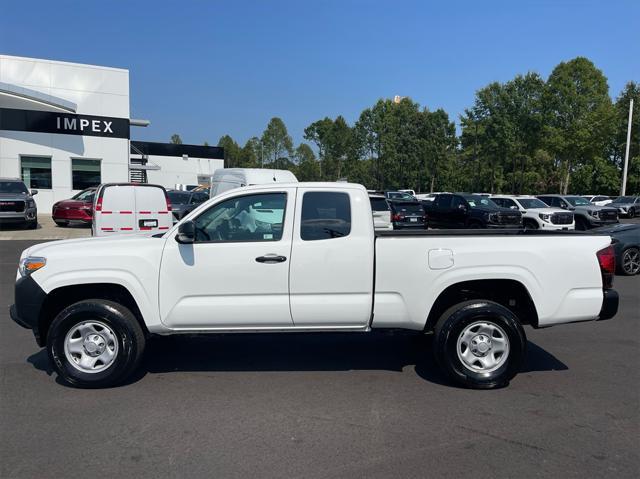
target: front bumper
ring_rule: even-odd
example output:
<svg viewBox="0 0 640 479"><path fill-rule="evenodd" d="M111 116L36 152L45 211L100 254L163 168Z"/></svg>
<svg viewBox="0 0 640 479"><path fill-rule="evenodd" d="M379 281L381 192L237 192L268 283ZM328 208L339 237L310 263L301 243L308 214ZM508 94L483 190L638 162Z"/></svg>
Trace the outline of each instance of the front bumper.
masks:
<svg viewBox="0 0 640 479"><path fill-rule="evenodd" d="M520 229L524 228L522 223L514 224L498 224L487 222L486 227L490 229Z"/></svg>
<svg viewBox="0 0 640 479"><path fill-rule="evenodd" d="M90 210L76 209L72 209L54 208L52 211L52 218L55 220L73 221L92 222L92 215Z"/></svg>
<svg viewBox="0 0 640 479"><path fill-rule="evenodd" d="M27 208L26 210L19 212L0 212L0 222L7 222L5 223L14 222L21 222L32 221L37 218L37 208Z"/></svg>
<svg viewBox="0 0 640 479"><path fill-rule="evenodd" d="M47 295L31 276L18 278L15 285L15 304L10 306L10 316L16 323L25 328L31 329L39 346L44 346L39 329L39 321L42 307Z"/></svg>
<svg viewBox="0 0 640 479"><path fill-rule="evenodd" d="M618 310L619 302L619 296L616 290L611 289L607 289L603 291L603 302L601 310L599 315L598 320L605 320L610 319L614 317Z"/></svg>

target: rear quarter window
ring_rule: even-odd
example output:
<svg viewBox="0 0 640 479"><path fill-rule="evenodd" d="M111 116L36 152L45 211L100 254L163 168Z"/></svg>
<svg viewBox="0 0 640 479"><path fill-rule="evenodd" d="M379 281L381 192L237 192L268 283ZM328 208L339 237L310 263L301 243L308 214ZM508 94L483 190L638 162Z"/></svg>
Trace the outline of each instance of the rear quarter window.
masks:
<svg viewBox="0 0 640 479"><path fill-rule="evenodd" d="M307 241L323 240L344 237L350 234L351 228L351 216L350 199L348 193L336 192L305 192L303 196L300 232L301 239Z"/></svg>

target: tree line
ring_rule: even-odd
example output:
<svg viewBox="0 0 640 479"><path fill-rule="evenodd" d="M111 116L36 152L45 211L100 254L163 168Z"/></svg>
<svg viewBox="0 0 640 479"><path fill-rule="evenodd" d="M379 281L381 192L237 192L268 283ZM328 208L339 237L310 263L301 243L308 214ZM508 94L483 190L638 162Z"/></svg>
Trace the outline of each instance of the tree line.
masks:
<svg viewBox="0 0 640 479"><path fill-rule="evenodd" d="M304 129L304 142L295 147L282 119L273 117L260 137L252 137L242 147L229 135L222 136L217 144L225 150L225 167L263 167L292 170L301 181L333 181L342 179L363 184L372 189L412 188L418 191L465 191L522 194L546 193L619 194L625 150L629 100L634 99L634 110L627 193L640 193L640 84L630 81L615 100L611 100L606 76L588 58L578 58L558 64L546 80L536 73L521 74L504 83L494 82L476 92L474 104L460 116L460 135L446 110L425 108L409 98L381 99L362 112L352 126L341 116L317 120Z"/></svg>

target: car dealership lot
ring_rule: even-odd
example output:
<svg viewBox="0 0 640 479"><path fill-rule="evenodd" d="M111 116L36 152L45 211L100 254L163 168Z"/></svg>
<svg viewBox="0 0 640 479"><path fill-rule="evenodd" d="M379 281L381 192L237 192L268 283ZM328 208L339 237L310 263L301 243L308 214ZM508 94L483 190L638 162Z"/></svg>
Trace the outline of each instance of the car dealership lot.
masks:
<svg viewBox="0 0 640 479"><path fill-rule="evenodd" d="M527 327L529 354L524 369L505 390L469 391L444 383L428 352L429 339L407 334L232 335L160 338L150 342L141 372L128 385L106 390L76 390L59 385L52 379L46 354L35 345L31 332L16 325L8 317L18 254L34 241L4 241L0 243L0 433L0 477L73 476L80 470L108 470L110 475L192 477L196 476L331 477L358 476L383 477L547 475L633 477L640 467L637 439L640 429L640 374L636 360L640 351L640 278L616 277L615 286L622 296L619 316L607 322L576 324L535 331Z"/></svg>

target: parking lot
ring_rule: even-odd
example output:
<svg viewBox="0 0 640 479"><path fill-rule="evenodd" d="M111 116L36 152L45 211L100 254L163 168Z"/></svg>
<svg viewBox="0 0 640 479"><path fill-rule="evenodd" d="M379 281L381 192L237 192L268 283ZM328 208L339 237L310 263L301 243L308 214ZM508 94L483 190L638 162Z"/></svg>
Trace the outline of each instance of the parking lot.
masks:
<svg viewBox="0 0 640 479"><path fill-rule="evenodd" d="M124 386L103 390L74 390L56 382L44 350L37 347L31 333L9 320L8 306L12 303L16 264L20 251L36 241L0 241L0 433L0 477L68 477L83 474L135 477L251 477L437 477L441 476L482 477L546 476L561 477L637 477L640 454L637 443L640 432L640 397L638 359L640 352L640 277L616 277L615 286L622 298L619 314L611 321L565 325L543 330L527 329L530 350L524 368L507 389L489 391L464 390L446 383L438 372L429 352L429 338L408 334L220 335L216 336L158 338L150 341L140 374Z"/></svg>

